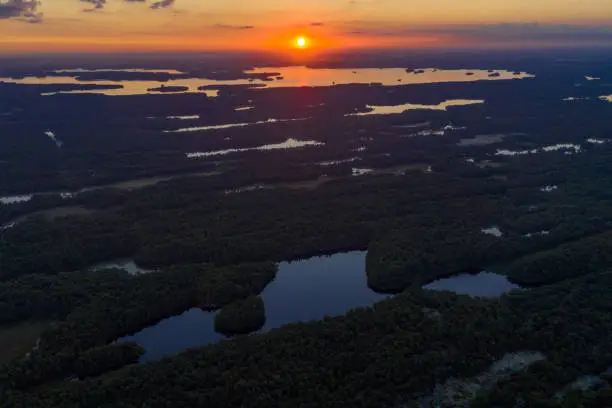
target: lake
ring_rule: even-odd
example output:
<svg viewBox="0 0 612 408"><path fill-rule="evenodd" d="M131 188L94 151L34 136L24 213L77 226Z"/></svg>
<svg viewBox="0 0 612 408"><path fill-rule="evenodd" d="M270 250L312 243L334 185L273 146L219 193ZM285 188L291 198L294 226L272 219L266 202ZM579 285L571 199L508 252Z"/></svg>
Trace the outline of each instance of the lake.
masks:
<svg viewBox="0 0 612 408"><path fill-rule="evenodd" d="M89 270L96 271L100 271L110 269L121 269L125 271L132 276L154 272L154 270L147 269L140 267L136 264L134 260L128 259L118 259L120 260L115 260L96 264L90 267Z"/></svg>
<svg viewBox="0 0 612 408"><path fill-rule="evenodd" d="M466 106L478 104L483 104L485 100L471 100L460 99L456 100L447 100L435 105L415 104L390 105L386 106L366 105L366 107L370 111L348 114L345 116L360 116L379 115L400 114L409 110L437 110L446 111L450 107Z"/></svg>
<svg viewBox="0 0 612 408"><path fill-rule="evenodd" d="M285 141L278 143L264 145L250 148L238 148L221 150L204 152L191 152L186 154L186 158L197 158L221 155L226 155L232 153L252 151L260 151L279 150L312 146L319 146L324 145L324 143L311 140L302 141L290 138Z"/></svg>
<svg viewBox="0 0 612 408"><path fill-rule="evenodd" d="M63 93L80 94L100 94L110 96L157 94L169 92L176 93L201 93L211 97L217 97L220 87L229 86L254 86L260 88L299 87L323 87L352 84L373 84L385 86L454 82L468 82L502 80L517 80L535 77L525 72L512 72L505 70L495 70L491 72L487 70L447 70L431 68L419 70L408 70L401 68L391 68L321 69L302 66L289 66L287 67L261 67L244 71L245 76L269 73L275 74L263 79L258 77L227 80L220 80L205 78L177 78L166 81L136 80L80 80L78 74L82 72L110 71L108 70L59 70L42 77L27 76L22 78L0 78L0 82L36 85L84 85L123 86L114 89L73 90L42 93L46 96ZM130 69L121 69L126 72L152 72L147 70ZM75 76L61 76L57 73L74 72ZM167 90L160 89L162 84ZM161 72L171 70L157 70Z"/></svg>
<svg viewBox="0 0 612 408"><path fill-rule="evenodd" d="M423 286L423 289L438 291L450 291L462 295L468 295L476 297L497 297L516 289L520 289L520 286L510 282L505 276L484 271L477 274L470 274L466 273L439 279Z"/></svg>
<svg viewBox="0 0 612 408"><path fill-rule="evenodd" d="M266 287L262 294L266 310L266 322L261 332L265 332L293 322L303 322L322 319L326 316L335 316L345 314L349 309L371 305L389 296L376 293L368 288L365 270L366 251L356 251L328 256L320 256L298 261L280 263L275 280ZM134 341L142 345L146 350L143 361L153 360L176 354L186 349L204 346L226 338L214 331L214 319L216 312L207 312L197 308L193 308L179 315L166 319L131 336L124 337L119 341Z"/></svg>

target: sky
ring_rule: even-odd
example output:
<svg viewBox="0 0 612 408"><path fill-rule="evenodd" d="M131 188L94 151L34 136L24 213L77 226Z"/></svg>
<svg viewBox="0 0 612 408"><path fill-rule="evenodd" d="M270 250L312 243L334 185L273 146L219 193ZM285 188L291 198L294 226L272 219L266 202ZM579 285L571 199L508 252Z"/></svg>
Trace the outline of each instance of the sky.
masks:
<svg viewBox="0 0 612 408"><path fill-rule="evenodd" d="M0 52L140 51L275 50L290 49L296 36L307 36L312 48L456 47L502 47L535 46L600 45L612 44L612 0L300 0L0 0Z"/></svg>

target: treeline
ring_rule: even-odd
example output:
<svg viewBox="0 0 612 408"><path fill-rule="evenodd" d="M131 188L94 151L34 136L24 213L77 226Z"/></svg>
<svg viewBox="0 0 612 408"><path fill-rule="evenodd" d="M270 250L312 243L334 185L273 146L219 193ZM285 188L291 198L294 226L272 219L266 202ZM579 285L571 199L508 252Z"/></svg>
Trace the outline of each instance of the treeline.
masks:
<svg viewBox="0 0 612 408"><path fill-rule="evenodd" d="M525 351L542 352L546 358L522 371L510 371L510 377L492 377L492 387L465 396L464 403L477 400L481 406L515 407L518 400L531 407L565 407L555 394L583 375L600 373L612 364L612 355L608 349L608 334L612 327L612 273L602 273L505 296L497 300L476 299L445 293L430 293L415 288L369 308L357 309L345 315L316 322L292 324L265 334L245 337L186 352L176 357L153 363L129 367L97 378L24 392L12 391L3 395L3 407L43 407L82 408L117 405L125 407L176 407L206 405L232 407L296 406L315 407L353 406L357 407L411 405L425 395L431 395L435 384L442 384L451 377L470 382L472 377L487 371L491 364L509 353ZM606 394L601 391L597 397L601 402Z"/></svg>
<svg viewBox="0 0 612 408"><path fill-rule="evenodd" d="M385 241L384 233L398 224L419 225L436 229L442 238L468 226L482 228L497 223L526 254L549 248L568 240L610 229L612 208L604 191L609 182L601 175L611 169L609 163L599 157L609 158L610 152L604 149L596 154L584 153L585 158L562 155L543 156L542 160L528 162L523 158L499 159L500 168L485 170L466 165L464 154L454 150L438 158L435 172L430 174L410 172L403 176L383 175L344 178L326 183L315 189L295 191L285 188L225 195L222 190L246 185L251 181L303 180L320 174L321 170L299 164L278 164L283 171L274 173L278 167L259 169L248 161L228 171L222 164L222 175L180 179L128 193L111 190L89 192L65 203L81 203L90 208L106 209L83 217L70 217L53 221L37 220L27 221L1 233L0 252L2 265L0 279L5 280L26 274L43 273L49 274L81 269L95 263L123 257L135 257L138 263L147 266L167 266L179 263L196 263L231 264L254 261L282 260L322 253L368 247L371 241ZM399 235L401 240L418 242L423 229L413 231L408 228ZM543 184L567 182L557 192L544 193L538 190ZM521 240L516 236L540 232L540 228L552 232L548 235ZM347 173L349 166L324 168L331 175ZM426 141L428 154L433 156L438 142ZM9 214L25 212L29 207L27 203L18 205ZM464 254L471 251L468 245L458 240ZM54 201L37 204L32 207L55 205ZM369 158L378 163L382 156L378 154ZM502 175L505 179L489 178Z"/></svg>
<svg viewBox="0 0 612 408"><path fill-rule="evenodd" d="M480 200L477 214L463 212L461 221L442 216L436 219L402 220L369 243L366 261L368 284L373 290L383 293L398 293L413 285L420 286L442 277L465 272L477 272L491 268L496 272L507 274L516 283L527 286L547 284L601 270L612 264L612 259L606 255L608 233L600 233L612 227L601 215L582 214L566 219L562 218L567 212L553 206L537 211L522 213L519 209L498 224L487 224L484 220L497 218L495 212L503 209L497 203ZM499 237L482 232L483 227L498 227ZM450 215L456 214L451 204L447 210Z"/></svg>
<svg viewBox="0 0 612 408"><path fill-rule="evenodd" d="M11 362L0 371L6 387L24 388L46 383L74 375L81 377L95 375L137 361L141 353L132 348L106 346L125 336L130 335L152 324L193 307L215 310L260 293L275 276L277 266L271 263L237 265L218 269L208 265L184 265L145 275L129 276L125 271L114 269L94 272L86 271L53 275L31 275L0 284L0 322L7 324L33 319L57 319L42 335L37 350L28 358Z"/></svg>
<svg viewBox="0 0 612 408"><path fill-rule="evenodd" d="M561 281L570 278L602 270L612 264L612 232L607 232L563 244L549 250L536 253L520 259L507 266L508 276L514 281L523 285L538 285Z"/></svg>
<svg viewBox="0 0 612 408"><path fill-rule="evenodd" d="M264 303L262 298L258 296L238 301L228 305L219 311L215 317L214 323L215 331L228 336L232 336L254 332L260 329L264 326L266 320Z"/></svg>
<svg viewBox="0 0 612 408"><path fill-rule="evenodd" d="M82 352L65 352L54 354L49 354L35 350L25 358L8 363L0 368L0 383L3 387L13 389L25 389L55 381L66 381L74 379L83 379L97 376L122 367L129 364L137 363L144 351L137 343L123 342L114 344L92 348Z"/></svg>
<svg viewBox="0 0 612 408"><path fill-rule="evenodd" d="M41 350L52 352L85 350L112 342L120 337L132 334L151 324L180 313L192 307L201 307L208 310L215 310L233 302L260 293L275 276L277 266L270 263L241 265L219 269L206 265L192 265L178 266L167 271L132 277L129 284L116 290L109 290L92 297L91 301L75 309L62 321L44 333L41 339Z"/></svg>
<svg viewBox="0 0 612 408"><path fill-rule="evenodd" d="M8 325L27 320L62 320L75 309L88 303L96 296L106 293L119 293L127 289L133 284L130 277L122 270L107 270L102 273L90 271L82 271L49 275L39 274L23 276L17 279L0 283L0 325Z"/></svg>

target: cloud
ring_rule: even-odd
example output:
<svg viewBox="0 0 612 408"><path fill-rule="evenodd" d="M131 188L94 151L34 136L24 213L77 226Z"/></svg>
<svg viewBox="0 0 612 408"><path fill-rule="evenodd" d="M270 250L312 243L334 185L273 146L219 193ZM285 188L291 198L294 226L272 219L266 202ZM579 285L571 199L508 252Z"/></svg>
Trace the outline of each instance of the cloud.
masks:
<svg viewBox="0 0 612 408"><path fill-rule="evenodd" d="M124 2L129 3L136 3L149 4L149 8L154 10L166 8L172 6L176 0L152 0L150 3L149 0L123 0ZM86 12L90 12L102 9L107 4L107 0L79 0L83 3L91 4L92 8L82 10Z"/></svg>
<svg viewBox="0 0 612 408"><path fill-rule="evenodd" d="M106 3L106 0L79 0L83 3L91 4L92 8L86 9L83 11L89 12L94 11L100 9L102 9Z"/></svg>
<svg viewBox="0 0 612 408"><path fill-rule="evenodd" d="M594 26L559 24L543 24L537 23L503 23L494 25L472 26L461 26L441 28L434 28L427 31L448 34L479 40L485 40L496 42L532 41L547 42L589 42L612 41L612 26Z"/></svg>
<svg viewBox="0 0 612 408"><path fill-rule="evenodd" d="M220 29L240 30L247 30L254 29L255 27L250 25L238 26L234 25L220 24L216 24L212 27Z"/></svg>
<svg viewBox="0 0 612 408"><path fill-rule="evenodd" d="M160 0L158 1L154 1L150 6L151 9L155 9L166 8L174 4L175 2L175 0Z"/></svg>
<svg viewBox="0 0 612 408"><path fill-rule="evenodd" d="M0 19L15 19L30 23L41 23L43 14L37 10L40 5L40 2L36 0L0 0Z"/></svg>
<svg viewBox="0 0 612 408"><path fill-rule="evenodd" d="M324 22L313 22L309 24L311 25L309 26L318 27L324 26Z"/></svg>
<svg viewBox="0 0 612 408"><path fill-rule="evenodd" d="M423 35L445 37L450 37L468 42L495 44L530 43L552 43L565 44L588 43L599 43L612 42L612 26L571 25L567 24L521 23L504 23L489 25L459 25L408 27L397 25L393 26L355 21L346 26L346 33L352 35L391 36L399 37Z"/></svg>

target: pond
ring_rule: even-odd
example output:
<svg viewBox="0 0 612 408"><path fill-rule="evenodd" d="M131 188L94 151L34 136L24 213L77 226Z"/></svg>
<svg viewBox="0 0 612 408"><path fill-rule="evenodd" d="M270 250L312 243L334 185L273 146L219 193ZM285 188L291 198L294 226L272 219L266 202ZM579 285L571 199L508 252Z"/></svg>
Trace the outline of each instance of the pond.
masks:
<svg viewBox="0 0 612 408"><path fill-rule="evenodd" d="M280 263L276 278L264 290L262 294L266 310L266 322L261 332L265 332L292 322L303 322L321 319L326 316L335 316L345 314L349 309L371 305L389 296L376 293L368 288L365 270L366 251L357 251L327 256L320 256L298 261ZM125 337L119 341L134 341L142 345L146 350L143 361L153 360L172 355L189 348L204 346L226 338L214 331L214 319L216 312L208 312L194 308L179 315L166 319L131 336Z"/></svg>
<svg viewBox="0 0 612 408"><path fill-rule="evenodd" d="M5 204L5 205L21 203L29 201L33 198L33 195L18 195L14 196L6 196L0 197L0 204Z"/></svg>
<svg viewBox="0 0 612 408"><path fill-rule="evenodd" d="M133 260L129 259L121 259L97 264L90 267L89 269L93 271L100 271L108 269L122 269L132 276L154 272L155 271L139 267Z"/></svg>
<svg viewBox="0 0 612 408"><path fill-rule="evenodd" d="M16 84L45 85L91 85L115 87L111 89L71 90L43 93L47 96L61 93L84 94L100 94L110 96L157 94L171 90L175 93L201 93L211 97L217 96L220 88L224 86L248 86L262 88L295 87L324 87L351 84L373 84L386 86L452 82L473 82L487 80L517 80L535 77L525 72L516 73L505 70L490 71L486 70L452 70L436 69L408 70L401 68L390 68L322 69L303 66L289 66L287 67L261 67L244 71L245 76L256 76L252 78L244 78L228 80L221 80L205 78L185 78L186 74L165 81L141 80L126 80L116 81L104 79L87 80L78 78L78 74L86 72L102 72L110 70L60 70L43 77L28 76L21 78L0 78L3 82ZM179 71L161 70L124 69L116 71L131 72L164 72L175 75ZM65 76L64 73L74 73L74 76ZM273 75L263 77L259 77L268 73ZM118 84L122 88L115 88Z"/></svg>
<svg viewBox="0 0 612 408"><path fill-rule="evenodd" d="M468 295L476 297L498 297L513 290L522 288L520 286L510 282L505 276L484 271L476 274L471 274L467 273L439 279L423 286L423 289L438 291L450 291L460 295Z"/></svg>

